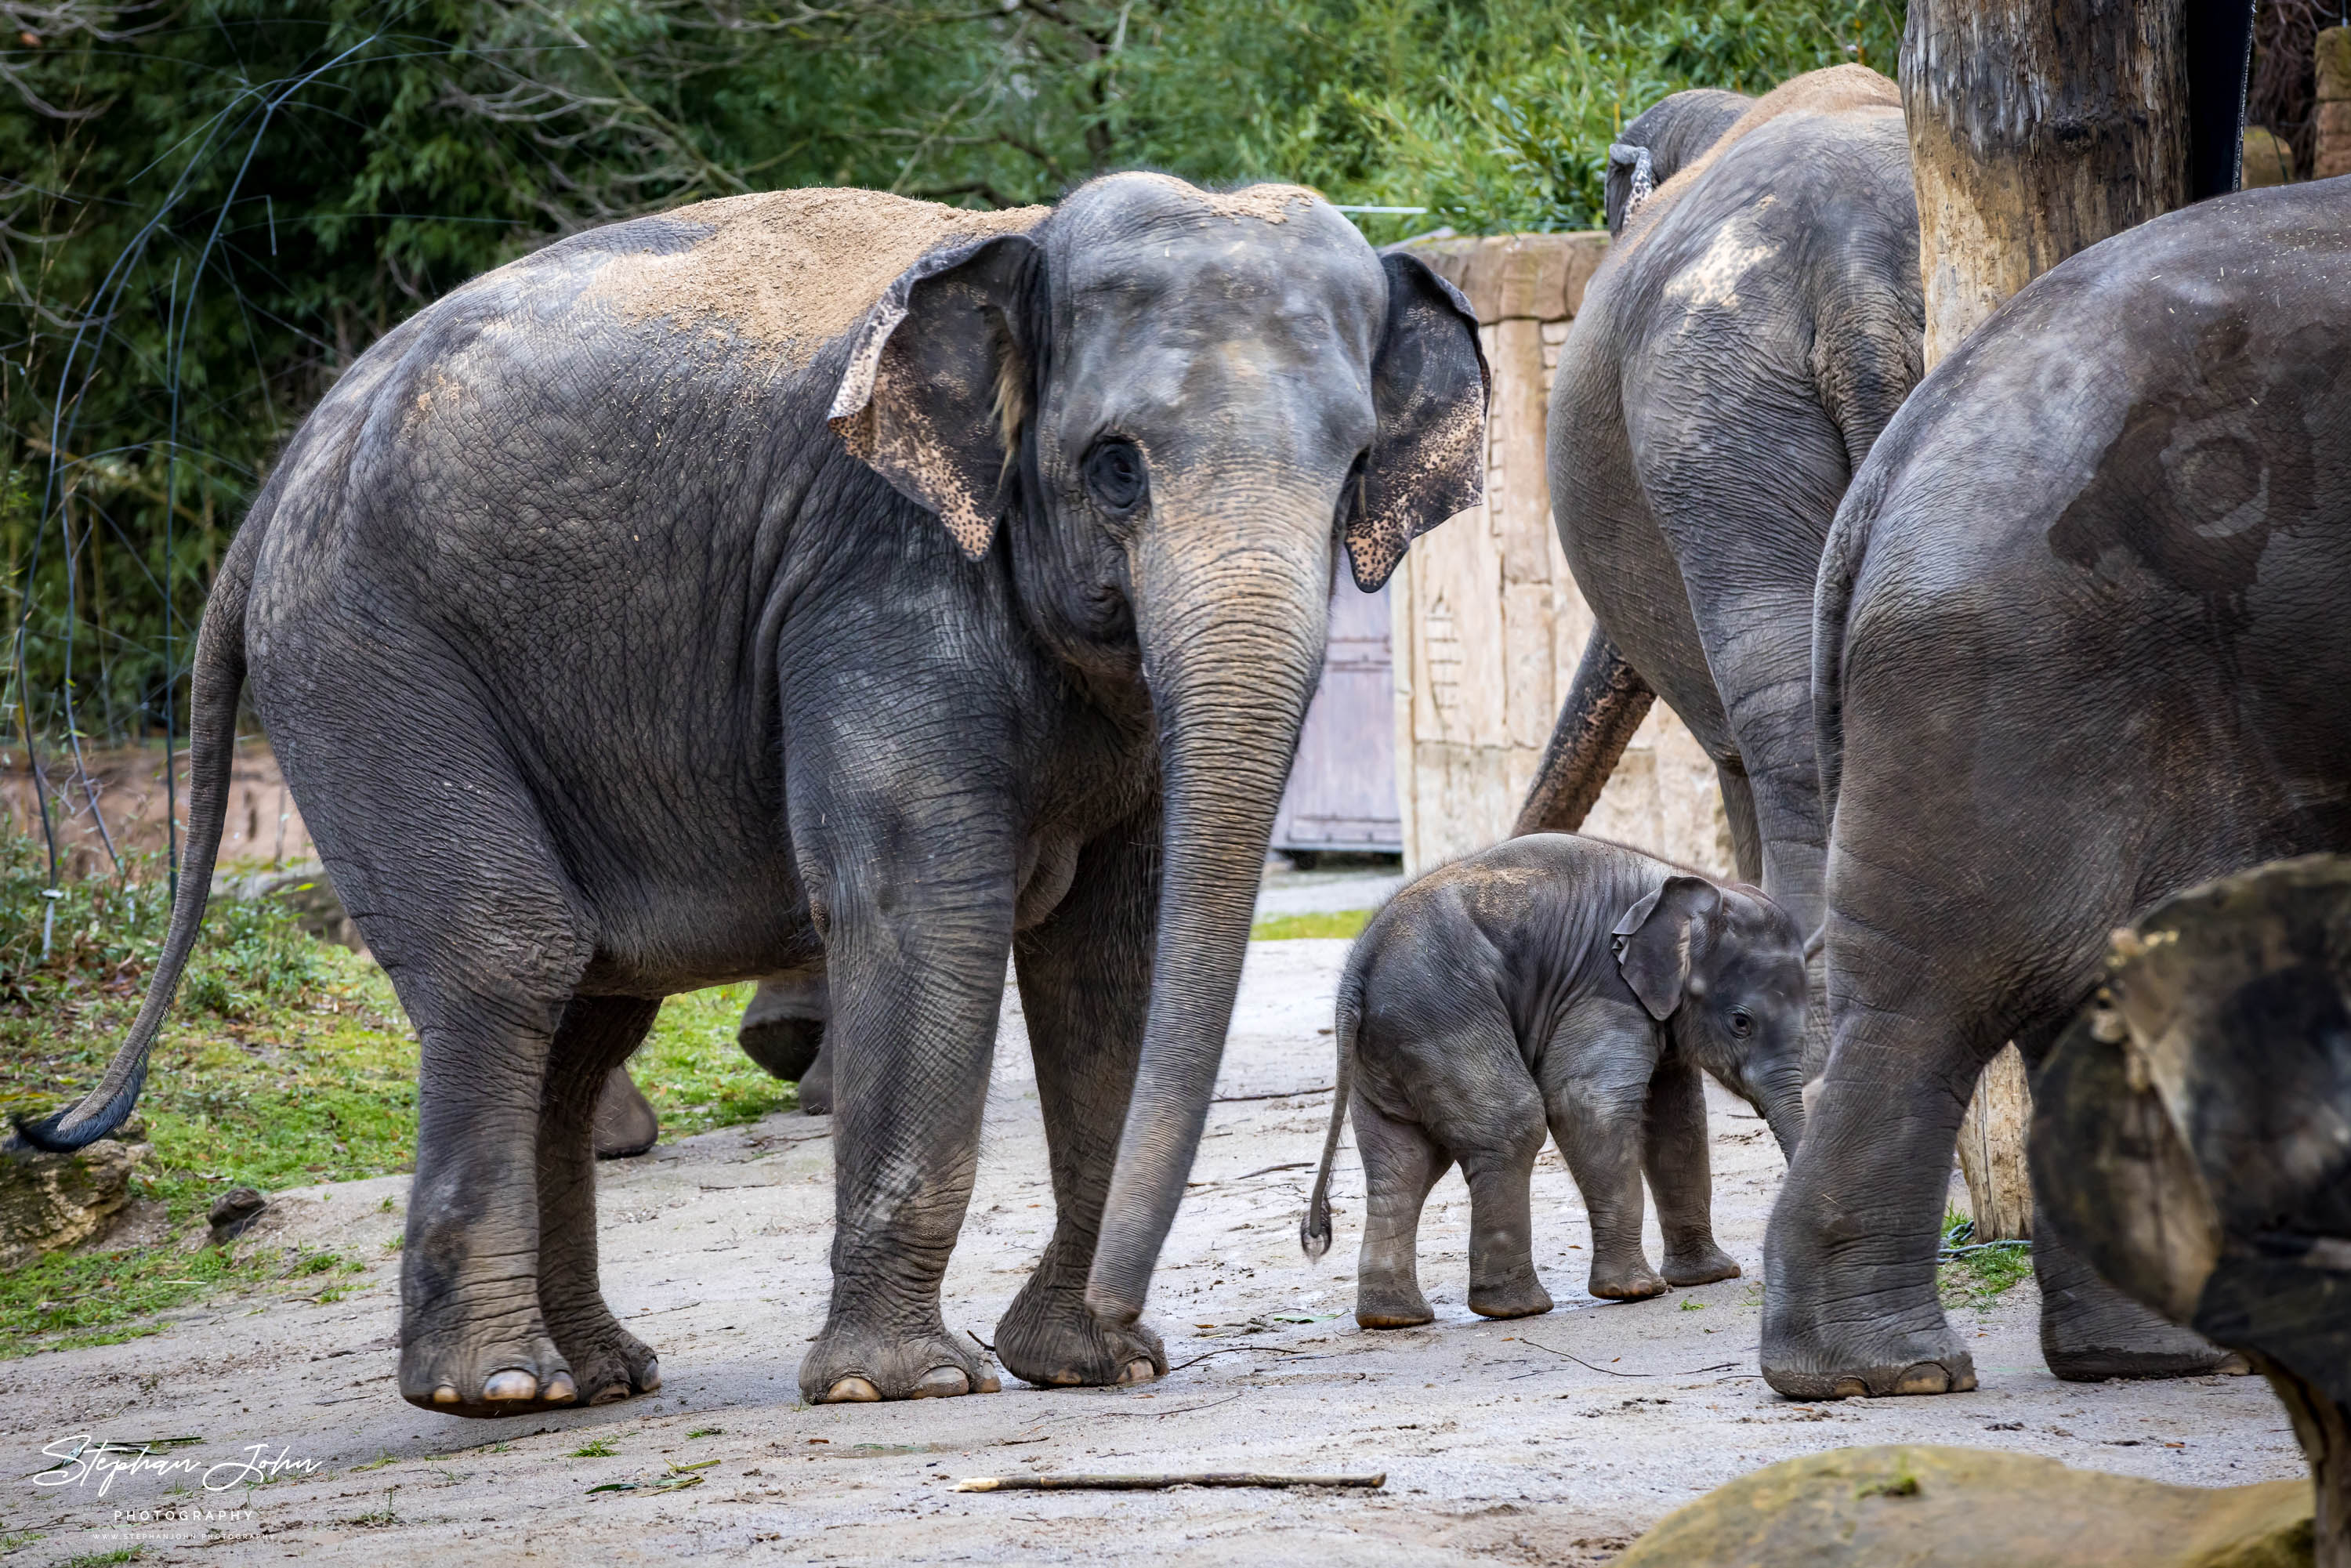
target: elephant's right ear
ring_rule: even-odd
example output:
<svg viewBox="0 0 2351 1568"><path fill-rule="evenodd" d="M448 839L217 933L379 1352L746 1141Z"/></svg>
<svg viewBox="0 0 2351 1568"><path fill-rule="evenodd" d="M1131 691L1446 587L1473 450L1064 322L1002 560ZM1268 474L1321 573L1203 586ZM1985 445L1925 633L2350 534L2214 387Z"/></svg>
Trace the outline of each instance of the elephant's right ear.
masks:
<svg viewBox="0 0 2351 1568"><path fill-rule="evenodd" d="M1413 538L1481 501L1486 466L1486 417L1491 378L1478 339L1476 313L1458 289L1416 256L1395 251L1382 256L1389 294L1386 325L1372 367L1376 432L1345 517L1344 537L1355 581L1367 593L1385 582Z"/></svg>
<svg viewBox="0 0 2351 1568"><path fill-rule="evenodd" d="M1010 445L1025 411L1027 372L1014 328L1038 251L1027 235L1004 235L935 250L894 280L870 310L858 334L830 413L830 422L852 454L871 465L904 495L936 515L968 559L986 554L1002 513Z"/></svg>
<svg viewBox="0 0 2351 1568"><path fill-rule="evenodd" d="M1721 907L1721 890L1707 878L1677 873L1632 905L1613 928L1614 948L1623 977L1652 1018L1663 1021L1679 1007L1690 978L1697 928Z"/></svg>

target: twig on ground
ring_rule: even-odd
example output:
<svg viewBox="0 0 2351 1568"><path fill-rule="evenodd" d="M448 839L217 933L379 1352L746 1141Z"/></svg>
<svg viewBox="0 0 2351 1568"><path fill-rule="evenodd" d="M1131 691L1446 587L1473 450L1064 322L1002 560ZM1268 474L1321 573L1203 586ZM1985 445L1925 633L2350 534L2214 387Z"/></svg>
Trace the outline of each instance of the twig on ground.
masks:
<svg viewBox="0 0 2351 1568"><path fill-rule="evenodd" d="M1364 1476L1311 1476L1246 1473L1210 1472L1121 1475L1040 1475L967 1479L956 1484L953 1490L967 1492L1010 1490L1155 1490L1180 1487L1276 1489L1328 1488L1382 1489L1385 1473Z"/></svg>
<svg viewBox="0 0 2351 1568"><path fill-rule="evenodd" d="M1217 1103L1267 1101L1305 1096L1332 1092L1334 1085L1327 1085L1277 1092L1215 1096L1212 1102Z"/></svg>
<svg viewBox="0 0 2351 1568"><path fill-rule="evenodd" d="M1170 1374L1188 1367L1217 1355L1230 1354L1254 1354L1270 1353L1295 1355L1301 1354L1280 1346L1235 1345L1208 1351L1181 1363L1171 1365L1168 1370Z"/></svg>
<svg viewBox="0 0 2351 1568"><path fill-rule="evenodd" d="M1229 1179L1235 1181L1249 1179L1256 1176L1285 1171L1317 1168L1318 1161L1302 1161L1274 1165L1247 1173Z"/></svg>
<svg viewBox="0 0 2351 1568"><path fill-rule="evenodd" d="M1665 1372L1650 1373L1620 1371L1593 1364L1571 1354L1541 1343L1520 1335L1517 1342L1572 1361L1591 1370L1610 1375L1627 1378L1649 1378L1690 1375L1728 1370L1739 1364L1735 1362L1680 1372Z"/></svg>

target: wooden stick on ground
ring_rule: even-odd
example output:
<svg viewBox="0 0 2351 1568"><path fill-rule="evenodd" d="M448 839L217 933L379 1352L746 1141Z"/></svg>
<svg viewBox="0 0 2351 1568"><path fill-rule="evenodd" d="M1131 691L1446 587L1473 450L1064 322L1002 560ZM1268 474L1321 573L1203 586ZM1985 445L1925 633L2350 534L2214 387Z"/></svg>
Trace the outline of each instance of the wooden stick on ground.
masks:
<svg viewBox="0 0 2351 1568"><path fill-rule="evenodd" d="M967 1479L956 1483L953 1490L967 1492L1072 1490L1149 1490L1185 1487L1286 1489L1305 1488L1346 1488L1377 1490L1384 1485L1384 1472L1365 1476L1312 1476L1232 1472L1184 1474L1175 1473L1113 1475L1054 1474Z"/></svg>

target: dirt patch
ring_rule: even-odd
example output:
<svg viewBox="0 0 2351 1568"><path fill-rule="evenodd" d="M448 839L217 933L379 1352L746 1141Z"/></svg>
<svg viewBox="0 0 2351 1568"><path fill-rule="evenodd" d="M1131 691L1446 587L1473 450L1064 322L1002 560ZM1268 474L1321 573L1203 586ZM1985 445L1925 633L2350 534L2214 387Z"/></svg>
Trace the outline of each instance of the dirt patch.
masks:
<svg viewBox="0 0 2351 1568"><path fill-rule="evenodd" d="M1119 179L1148 183L1179 194L1190 204L1205 208L1211 215L1222 218L1252 218L1274 224L1284 224L1292 210L1320 201L1319 193L1306 187L1277 183L1264 183L1226 192L1206 191L1170 175L1148 172L1121 175Z"/></svg>
<svg viewBox="0 0 2351 1568"><path fill-rule="evenodd" d="M687 328L717 328L751 350L803 362L823 343L852 329L892 281L931 248L952 240L1029 230L1049 214L1046 206L977 212L866 191L813 188L744 195L689 205L666 215L678 222L707 225L708 235L683 252L622 256L604 264L584 297L633 319L662 319Z"/></svg>
<svg viewBox="0 0 2351 1568"><path fill-rule="evenodd" d="M0 1497L0 1559L9 1568L141 1544L145 1563L716 1562L1437 1564L1594 1563L1701 1492L1774 1460L1862 1443L1957 1443L2045 1455L2074 1466L2206 1486L2304 1475L2284 1416L2257 1378L2085 1385L2059 1384L2041 1365L2032 1285L1955 1314L1985 1385L1971 1395L1799 1406L1772 1396L1755 1375L1762 1228L1783 1165L1750 1110L1710 1088L1718 1238L1749 1276L1638 1303L1604 1303L1582 1292L1590 1240L1584 1212L1555 1150L1545 1152L1532 1182L1536 1257L1559 1309L1537 1319L1489 1323L1466 1312L1468 1197L1457 1173L1438 1185L1422 1229L1422 1276L1439 1319L1422 1330L1364 1333L1349 1317L1364 1191L1352 1151L1337 1166L1338 1248L1319 1266L1300 1256L1296 1229L1330 1108L1332 1001L1343 941L1254 944L1217 1094L1207 1132L1147 1307L1179 1372L1144 1389L1043 1392L1008 1379L1000 1395L881 1406L802 1406L796 1365L827 1306L832 1207L831 1124L785 1113L601 1167L600 1247L613 1309L660 1351L668 1385L653 1398L510 1423L474 1423L412 1409L392 1392L402 1177L277 1194L268 1234L288 1244L318 1238L378 1260L333 1302L218 1296L155 1338L12 1362L0 1446L18 1479ZM1017 993L1008 995L973 1201L944 1290L946 1322L988 1340L1054 1224L1040 1120ZM1268 1492L956 1494L956 1479L1027 1470L1384 1470L1384 1491L1311 1498ZM86 1433L120 1440L195 1439L157 1453L243 1465L255 1444L289 1466L249 1489L235 1471L132 1475L36 1487L45 1448ZM225 1519L158 1519L141 1510L219 1509Z"/></svg>

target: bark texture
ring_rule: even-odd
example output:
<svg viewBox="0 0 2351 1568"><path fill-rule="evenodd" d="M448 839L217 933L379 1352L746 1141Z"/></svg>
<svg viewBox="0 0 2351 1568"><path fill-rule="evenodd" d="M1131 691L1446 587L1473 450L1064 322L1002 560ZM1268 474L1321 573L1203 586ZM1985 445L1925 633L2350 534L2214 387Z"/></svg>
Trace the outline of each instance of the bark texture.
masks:
<svg viewBox="0 0 2351 1568"><path fill-rule="evenodd" d="M1917 193L1926 305L1926 363L1930 369L2001 302L2040 274L2090 244L2185 204L2189 194L2190 126L2184 0L2123 5L2105 0L1912 0L1907 17L1899 75Z"/></svg>
<svg viewBox="0 0 2351 1568"><path fill-rule="evenodd" d="M2032 1201L2024 1147L2032 1110L2028 1077L2020 1051L2011 1044L2003 1048L1986 1066L1962 1123L1959 1141L1959 1163L1970 1192L1974 1218L1975 1242L2030 1239Z"/></svg>
<svg viewBox="0 0 2351 1568"><path fill-rule="evenodd" d="M2351 172L2351 26L2334 26L2317 35L2313 177L2324 179Z"/></svg>

